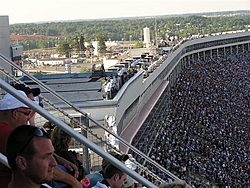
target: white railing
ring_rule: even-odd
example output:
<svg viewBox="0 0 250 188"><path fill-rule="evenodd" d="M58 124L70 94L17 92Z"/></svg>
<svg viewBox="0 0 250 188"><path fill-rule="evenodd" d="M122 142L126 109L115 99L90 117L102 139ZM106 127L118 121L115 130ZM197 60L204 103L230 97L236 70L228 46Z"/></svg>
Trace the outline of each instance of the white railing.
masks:
<svg viewBox="0 0 250 188"><path fill-rule="evenodd" d="M106 149L111 150L116 150L121 153L123 153L120 150L113 146L103 138L94 132L88 127L83 124L79 123L79 121L72 117L61 109L50 103L47 99L43 99L47 105L46 110L38 106L33 104L30 100L19 95L14 88L7 83L3 80L0 80L0 87L6 91L12 94L19 99L28 105L41 115L41 121L50 121L58 126L86 147L95 152L96 155L93 156L92 160L98 159L96 163L100 163L103 158L109 161L110 160L115 165L119 165L119 160L118 162L113 159L113 157L104 151L103 147L97 146L92 142L97 142L97 140L105 144ZM10 65L14 68L19 70L25 75L35 82L41 87L46 90L74 110L75 112L80 114L105 131L117 139L131 150L139 155L143 158L149 163L165 174L170 177L174 180L181 180L171 173L137 149L117 135L101 124L93 118L83 111L69 102L65 99L49 88L37 79L22 69L17 65L0 54L0 58ZM82 128L92 136L91 138L87 138L81 134L77 133L65 123L65 119L72 121L76 124ZM160 183L166 182L159 177L140 164L136 161L130 161L137 165L138 171L146 173L150 177ZM153 184L133 171L127 173L145 185L149 183L151 188ZM7 72L3 69L1 69L2 74L8 78L5 80L21 83L15 77ZM133 176L136 174L137 178Z"/></svg>

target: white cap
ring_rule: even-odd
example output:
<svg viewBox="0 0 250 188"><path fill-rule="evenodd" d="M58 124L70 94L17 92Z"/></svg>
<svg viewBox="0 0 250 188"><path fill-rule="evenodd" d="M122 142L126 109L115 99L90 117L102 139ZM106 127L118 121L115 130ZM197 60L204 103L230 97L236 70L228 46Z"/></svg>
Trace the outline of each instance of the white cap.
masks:
<svg viewBox="0 0 250 188"><path fill-rule="evenodd" d="M11 94L7 93L0 102L0 109L1 111L6 110L10 110L19 108L23 107L24 108L30 108L25 104L23 103L13 96ZM23 91L17 90L19 93L26 97L28 96Z"/></svg>

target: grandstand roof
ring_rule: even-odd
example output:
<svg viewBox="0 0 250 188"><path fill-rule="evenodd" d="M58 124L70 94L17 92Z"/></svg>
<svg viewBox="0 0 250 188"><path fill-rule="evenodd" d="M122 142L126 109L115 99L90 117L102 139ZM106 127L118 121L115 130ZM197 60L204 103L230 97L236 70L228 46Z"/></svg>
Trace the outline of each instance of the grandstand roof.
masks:
<svg viewBox="0 0 250 188"><path fill-rule="evenodd" d="M75 74L54 74L50 76L52 77L48 77L48 75L44 75L44 76L39 75L39 80L41 81L51 89L56 92L60 95L67 100L71 102L79 102L92 101L103 100L103 95L101 91L101 79L96 81L92 82L91 78L86 76L83 74L79 74L77 75L82 77L74 77ZM61 101L52 95L46 90L39 86L33 82L30 82L28 78L24 79L24 83L28 85L32 88L36 88L37 87L41 89L41 95L48 99L50 101L54 103L57 103Z"/></svg>

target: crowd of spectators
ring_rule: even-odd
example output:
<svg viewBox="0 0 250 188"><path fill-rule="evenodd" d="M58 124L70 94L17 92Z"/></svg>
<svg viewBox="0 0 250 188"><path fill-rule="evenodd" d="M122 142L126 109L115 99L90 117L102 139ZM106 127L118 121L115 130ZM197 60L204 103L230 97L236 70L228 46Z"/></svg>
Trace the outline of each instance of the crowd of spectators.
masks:
<svg viewBox="0 0 250 188"><path fill-rule="evenodd" d="M102 83L102 87L103 97L107 100L113 99L114 97L117 93L127 81L137 73L137 70L135 69L128 69L128 71L124 71L121 75L114 75L116 76L110 75L107 79L106 77L101 81Z"/></svg>
<svg viewBox="0 0 250 188"><path fill-rule="evenodd" d="M201 60L196 59L191 65L181 72L174 86L170 90L170 94L167 106L169 106L167 115L157 118L157 125L151 124L153 126L160 127L149 156L178 177L184 180L193 187L210 187L214 186L231 188L236 187L250 188L250 138L249 134L250 114L250 97L249 93L250 79L249 73L250 67L250 53L246 51L237 53L210 57L206 57ZM144 137L153 137L152 132L148 132L146 136L144 131ZM155 173L158 173L152 166L148 165L146 166ZM166 181L171 181L171 179L159 173ZM151 111L155 114L155 109ZM150 147L150 145L144 144L146 146ZM140 143L140 141L135 142Z"/></svg>

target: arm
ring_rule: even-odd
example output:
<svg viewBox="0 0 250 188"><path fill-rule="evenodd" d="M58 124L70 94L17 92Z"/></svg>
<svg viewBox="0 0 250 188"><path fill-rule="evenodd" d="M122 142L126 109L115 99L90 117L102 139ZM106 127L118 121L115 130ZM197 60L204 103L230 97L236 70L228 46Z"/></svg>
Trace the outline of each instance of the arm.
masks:
<svg viewBox="0 0 250 188"><path fill-rule="evenodd" d="M31 118L29 120L29 124L33 126L35 126L35 110L34 113L31 113Z"/></svg>
<svg viewBox="0 0 250 188"><path fill-rule="evenodd" d="M71 172L75 171L74 172L74 176L76 179L79 175L78 167L74 164L63 158L56 154L53 155L56 157L56 158L59 164L63 166L68 170Z"/></svg>
<svg viewBox="0 0 250 188"><path fill-rule="evenodd" d="M53 173L53 179L57 181L59 181L65 183L69 185L73 188L82 188L82 186L80 182L74 177L60 169L59 167L55 167Z"/></svg>

